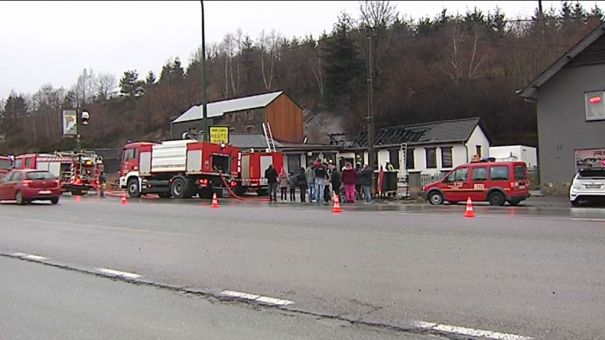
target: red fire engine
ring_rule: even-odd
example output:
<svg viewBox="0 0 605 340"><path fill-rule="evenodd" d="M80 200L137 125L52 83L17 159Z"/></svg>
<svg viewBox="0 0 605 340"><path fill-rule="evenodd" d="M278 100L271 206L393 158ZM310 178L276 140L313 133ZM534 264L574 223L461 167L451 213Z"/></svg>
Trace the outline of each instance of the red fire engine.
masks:
<svg viewBox="0 0 605 340"><path fill-rule="evenodd" d="M191 140L176 140L174 141L165 141L159 144L146 142L138 142L125 145L122 151L120 175L120 188L126 188L130 197L137 197L151 193L158 193L160 197L189 198L197 194L202 198L210 198L213 193L222 194L222 190L226 184L234 188L237 184L235 180L238 175L238 160L240 153L239 148L225 144L216 144Z"/></svg>
<svg viewBox="0 0 605 340"><path fill-rule="evenodd" d="M14 166L15 169L29 169L49 171L53 175L61 180L62 183L67 180L71 171L73 164L73 159L70 157L63 157L53 154L25 154L15 157Z"/></svg>

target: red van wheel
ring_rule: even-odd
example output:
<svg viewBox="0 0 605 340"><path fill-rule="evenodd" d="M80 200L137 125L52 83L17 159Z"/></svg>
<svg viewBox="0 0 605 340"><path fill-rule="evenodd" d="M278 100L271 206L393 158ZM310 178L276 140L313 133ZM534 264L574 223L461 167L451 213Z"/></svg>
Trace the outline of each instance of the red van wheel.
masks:
<svg viewBox="0 0 605 340"><path fill-rule="evenodd" d="M443 196L440 192L437 191L433 191L429 193L428 198L429 202L433 205L439 205L443 204L444 201Z"/></svg>

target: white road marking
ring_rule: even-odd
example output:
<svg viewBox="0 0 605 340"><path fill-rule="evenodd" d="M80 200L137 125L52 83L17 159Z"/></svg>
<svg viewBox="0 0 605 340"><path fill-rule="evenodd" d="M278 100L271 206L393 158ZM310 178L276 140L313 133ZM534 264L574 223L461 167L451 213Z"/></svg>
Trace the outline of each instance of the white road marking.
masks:
<svg viewBox="0 0 605 340"><path fill-rule="evenodd" d="M118 276L127 277L125 278L135 279L141 277L141 275L133 273L126 272L109 269L103 268L97 268L97 271L107 274Z"/></svg>
<svg viewBox="0 0 605 340"><path fill-rule="evenodd" d="M455 334L469 336L481 337L490 339L503 340L530 340L534 338L529 337L511 334L488 331L469 328L435 323L420 321L418 321L413 323L416 327L429 330L433 330L442 332Z"/></svg>
<svg viewBox="0 0 605 340"><path fill-rule="evenodd" d="M20 257L27 259L38 261L42 261L47 259L46 257L35 255L23 253L14 253L13 256Z"/></svg>
<svg viewBox="0 0 605 340"><path fill-rule="evenodd" d="M252 294L227 290L221 291L221 295L229 296L249 300L274 305L280 305L280 306L293 304L293 301L285 300L269 297Z"/></svg>

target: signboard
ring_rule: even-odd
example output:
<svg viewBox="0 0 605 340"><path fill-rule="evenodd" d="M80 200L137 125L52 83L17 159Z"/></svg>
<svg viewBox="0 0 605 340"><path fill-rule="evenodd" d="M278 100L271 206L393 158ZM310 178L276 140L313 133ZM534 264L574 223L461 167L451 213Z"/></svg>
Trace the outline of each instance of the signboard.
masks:
<svg viewBox="0 0 605 340"><path fill-rule="evenodd" d="M63 110L62 114L63 126L63 135L66 136L72 136L77 135L77 111L75 110Z"/></svg>
<svg viewBox="0 0 605 340"><path fill-rule="evenodd" d="M210 132L209 134L210 138L209 139L210 143L222 144L220 143L228 144L229 142L229 127L225 126L213 126L209 127Z"/></svg>
<svg viewBox="0 0 605 340"><path fill-rule="evenodd" d="M605 146L604 148L592 149L576 149L574 152L575 156L576 172L580 169L586 168L599 167L605 167Z"/></svg>

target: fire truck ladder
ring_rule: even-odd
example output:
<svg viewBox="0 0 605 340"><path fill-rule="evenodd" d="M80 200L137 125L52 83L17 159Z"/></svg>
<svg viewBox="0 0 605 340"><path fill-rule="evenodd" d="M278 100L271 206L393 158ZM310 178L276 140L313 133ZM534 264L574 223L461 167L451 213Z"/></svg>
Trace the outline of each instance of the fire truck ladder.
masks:
<svg viewBox="0 0 605 340"><path fill-rule="evenodd" d="M263 130L268 148L270 152L276 152L275 142L274 141L269 123L267 122L263 122L262 124Z"/></svg>

